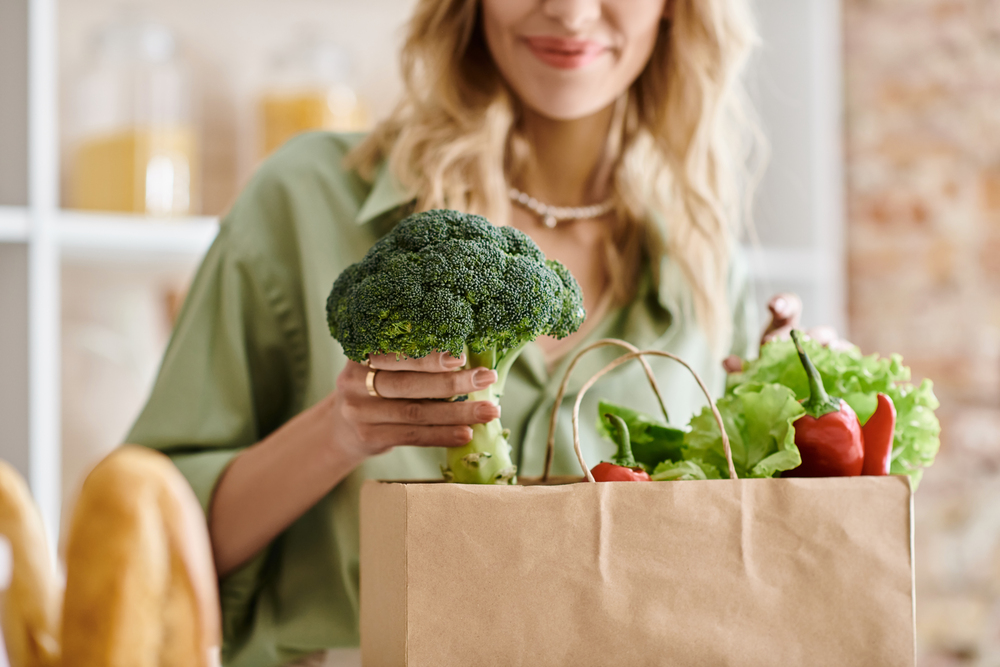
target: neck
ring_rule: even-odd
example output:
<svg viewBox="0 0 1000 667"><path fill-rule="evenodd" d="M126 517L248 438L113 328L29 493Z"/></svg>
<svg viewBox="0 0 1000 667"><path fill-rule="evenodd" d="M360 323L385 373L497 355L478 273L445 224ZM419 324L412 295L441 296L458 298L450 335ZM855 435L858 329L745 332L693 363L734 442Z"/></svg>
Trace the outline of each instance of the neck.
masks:
<svg viewBox="0 0 1000 667"><path fill-rule="evenodd" d="M525 108L520 128L532 149L531 154L514 185L547 204L561 206L579 206L597 203L607 197L610 183L610 157L606 153L606 145L614 113L614 104L590 116L568 121L548 118Z"/></svg>

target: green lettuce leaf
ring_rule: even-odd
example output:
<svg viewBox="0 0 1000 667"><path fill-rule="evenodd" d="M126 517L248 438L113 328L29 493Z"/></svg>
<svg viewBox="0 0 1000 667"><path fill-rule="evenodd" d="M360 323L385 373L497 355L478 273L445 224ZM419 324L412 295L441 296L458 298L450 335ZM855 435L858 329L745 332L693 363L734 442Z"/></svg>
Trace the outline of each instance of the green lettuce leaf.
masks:
<svg viewBox="0 0 1000 667"><path fill-rule="evenodd" d="M734 465L739 477L771 477L780 472L797 467L802 461L794 440L794 423L804 412L791 389L776 383L748 383L737 388L716 402L730 441ZM692 419L683 447L683 458L688 461L698 460L716 469L720 477L728 479L728 469L718 425L710 408L706 407Z"/></svg>
<svg viewBox="0 0 1000 667"><path fill-rule="evenodd" d="M911 374L899 355L880 357L876 354L864 356L856 346L846 350L834 350L807 339L803 346L821 375L826 389L831 395L840 396L853 408L863 425L875 411L877 392L885 393L892 399L897 411L891 469L892 474L909 474L915 488L922 475L922 469L932 463L939 448L940 425L934 413L939 406L930 381L926 379L917 387L910 383ZM743 372L728 376L727 396L734 396L745 386L767 383L779 383L792 389L798 399L806 398L809 392L807 378L791 341L775 341L761 348L760 357L747 365Z"/></svg>
<svg viewBox="0 0 1000 667"><path fill-rule="evenodd" d="M698 480L717 479L721 478L719 469L699 459L677 461L664 461L657 465L651 475L652 481Z"/></svg>
<svg viewBox="0 0 1000 667"><path fill-rule="evenodd" d="M626 407L602 400L599 404L598 432L607 439L613 442L610 422L604 415L612 414L622 418L628 427L632 451L637 462L644 465L648 469L652 469L663 460L679 458L684 438L684 431L667 425L649 416Z"/></svg>

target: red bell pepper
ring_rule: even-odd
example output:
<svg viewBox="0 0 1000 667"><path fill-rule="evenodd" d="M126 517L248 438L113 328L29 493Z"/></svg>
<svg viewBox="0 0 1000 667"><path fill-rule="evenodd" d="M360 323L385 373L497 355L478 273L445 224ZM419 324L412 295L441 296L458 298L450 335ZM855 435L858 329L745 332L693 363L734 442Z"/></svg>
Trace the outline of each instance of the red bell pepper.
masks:
<svg viewBox="0 0 1000 667"><path fill-rule="evenodd" d="M891 398L880 392L877 396L877 409L863 427L864 451L863 475L889 475L890 467L894 436L896 417L896 410Z"/></svg>
<svg viewBox="0 0 1000 667"><path fill-rule="evenodd" d="M596 482L615 481L651 481L650 477L635 460L632 452L629 432L626 422L619 416L608 413L604 416L609 420L612 426L612 435L617 445L617 452L610 462L606 461L596 465L590 470Z"/></svg>
<svg viewBox="0 0 1000 667"><path fill-rule="evenodd" d="M821 376L802 347L799 332L794 329L791 333L810 385L810 397L802 403L807 413L794 422L796 444L801 454L802 465L787 472L784 476L803 477L857 476L862 473L865 455L864 440L860 423L854 411L843 399L830 396L824 388Z"/></svg>

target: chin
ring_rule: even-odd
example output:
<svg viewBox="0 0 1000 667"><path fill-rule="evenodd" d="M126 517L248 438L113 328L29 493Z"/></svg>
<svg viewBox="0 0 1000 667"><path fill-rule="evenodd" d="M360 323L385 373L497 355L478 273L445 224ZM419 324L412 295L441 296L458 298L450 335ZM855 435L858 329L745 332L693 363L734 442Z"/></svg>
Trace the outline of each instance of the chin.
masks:
<svg viewBox="0 0 1000 667"><path fill-rule="evenodd" d="M540 86L536 90L525 91L526 94L517 93L523 103L538 114L554 120L569 121L587 117L608 107L622 92L607 93L603 91L596 94L593 87L579 87L575 86L571 89L560 89L553 87L544 88Z"/></svg>

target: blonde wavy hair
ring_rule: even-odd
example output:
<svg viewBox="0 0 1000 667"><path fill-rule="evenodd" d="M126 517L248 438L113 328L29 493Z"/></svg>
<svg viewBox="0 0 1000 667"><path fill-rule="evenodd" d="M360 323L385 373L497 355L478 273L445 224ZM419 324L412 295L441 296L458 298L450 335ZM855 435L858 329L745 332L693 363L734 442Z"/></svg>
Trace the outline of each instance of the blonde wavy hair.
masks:
<svg viewBox="0 0 1000 667"><path fill-rule="evenodd" d="M612 163L611 185L618 215L608 259L613 295L619 303L633 297L641 253L646 251L656 272L664 252L680 265L692 288L694 315L720 355L731 336L728 279L733 248L749 218L749 159L760 139L742 91L740 75L758 38L745 0L668 0L674 2L672 20L662 22L652 56L637 79L617 103L605 153ZM394 176L416 199L417 209L450 208L479 213L502 225L510 216L509 183L514 182L531 149L518 131L519 103L492 60L482 30L478 0L420 0L409 24L401 58L405 95L393 112L348 157L348 164L370 179L385 160Z"/></svg>

